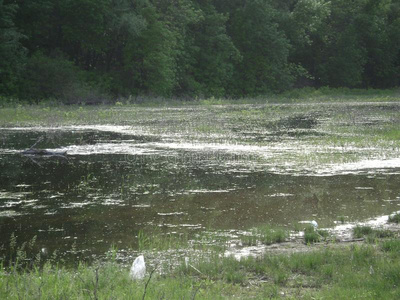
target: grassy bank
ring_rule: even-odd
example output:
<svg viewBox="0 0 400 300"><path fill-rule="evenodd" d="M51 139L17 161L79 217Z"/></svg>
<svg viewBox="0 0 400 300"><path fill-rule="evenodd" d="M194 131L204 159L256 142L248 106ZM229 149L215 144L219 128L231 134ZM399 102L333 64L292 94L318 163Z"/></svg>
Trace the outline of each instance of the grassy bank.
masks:
<svg viewBox="0 0 400 300"><path fill-rule="evenodd" d="M276 298L311 299L400 299L400 242L397 235L358 226L353 236L364 239L369 243L340 244L326 237L324 231L315 231L311 227L305 233L302 253L296 253L299 249L281 252L279 247L261 257L238 260L224 256L224 237L202 236L194 247L197 255L187 250L187 264L183 256L173 260L163 260L163 266L153 263L148 264L147 277L142 281L132 281L129 277L129 268L121 265L113 254L106 260L89 265L81 261L75 261L76 267L66 267L56 259L44 263L19 255L11 267L2 267L0 273L0 299L272 299ZM400 141L398 103L382 104L378 103L370 106L357 105L366 102L399 101L394 91L371 93L313 96L286 96L287 102L303 102L308 104L299 106L271 105L260 107L240 106L224 110L214 104L242 103L230 101L211 99L198 101L198 110L175 110L161 106L165 104L173 106L172 102L154 102L155 109L147 109L152 103L137 104L124 101L111 106L69 106L42 104L34 106L11 104L0 109L0 125L9 127L38 125L47 126L111 124L133 126L139 134L168 135L175 142L223 143L267 146L273 141L288 144L295 138L299 139L290 153L268 158L268 163L279 166L294 162L290 168L301 170L305 166L311 169L324 164L331 168L331 163L342 163L368 159L385 159L398 157ZM157 236L138 235L138 250L145 253L145 261L151 261L145 251L186 251L189 237L162 239ZM250 235L239 236L242 245L274 244L288 240L288 232L261 226L252 230ZM322 104L313 106L314 102L358 102L351 106L344 105L339 108ZM309 194L322 207L325 188L320 188L320 194ZM88 189L91 177L87 176L82 179L80 190ZM254 99L244 103L266 103L270 99ZM211 245L217 238L221 238L222 246ZM304 244L325 241L316 247ZM382 190L387 189L385 180L381 180ZM219 139L209 139L210 133L214 133ZM392 216L393 222L398 222L399 216ZM48 138L58 138L51 131ZM250 137L243 133L259 133ZM130 185L121 185L121 191ZM10 148L19 148L11 144Z"/></svg>
<svg viewBox="0 0 400 300"><path fill-rule="evenodd" d="M188 252L182 257L169 260L158 260L153 258L167 249L182 250L190 247L186 238L170 243L170 239L142 234L138 236L142 245L140 249L144 253L147 264L147 274L143 280L132 280L129 276L129 268L119 263L116 249L109 252L108 257L90 265L77 261L75 267L66 267L58 263L54 257L45 263L39 259L40 255L28 259L25 251L34 245L32 241L19 248L14 237L9 246L16 250L11 267L2 267L0 271L0 299L7 299L301 299L398 299L400 295L400 241L396 232L357 226L352 235L357 238L365 238L365 242L348 243L336 243L331 237L327 237L327 242L313 246L311 241L305 236L303 242L308 244L307 249L299 252L294 249L286 254L282 251L266 252L262 256L237 259L224 255L224 247L203 247L201 252ZM264 227L251 232L252 240L257 244L281 243L288 240L288 232ZM321 232L314 231L322 238ZM148 249L153 252L152 257ZM205 235L200 240L205 240ZM179 245L179 249L174 246Z"/></svg>
<svg viewBox="0 0 400 300"><path fill-rule="evenodd" d="M20 270L16 267L8 271L2 270L0 274L0 299L7 299L215 299L337 299L398 299L400 295L400 288L398 284L400 279L400 241L396 239L385 239L372 244L356 245L341 247L333 244L321 249L304 253L296 253L289 255L265 255L259 258L249 258L238 261L230 257L223 257L221 252L214 252L198 257L189 258L188 264L182 261L174 271L161 275L157 274L157 267L148 267L147 277L142 281L132 281L129 277L129 270L118 265L111 257L109 261L90 266L81 264L76 269L68 269L58 265L47 263L42 268L24 269Z"/></svg>
<svg viewBox="0 0 400 300"><path fill-rule="evenodd" d="M75 105L87 103L91 105L96 104L134 105L147 107L162 106L208 105L219 104L240 104L275 103L317 102L321 102L333 101L337 102L360 101L372 101L376 102L387 101L398 101L400 97L400 89L358 89L322 87L317 89L308 87L306 88L294 89L278 94L267 94L262 96L252 97L232 98L198 97L192 98L188 97L182 98L171 98L144 96L131 96L124 98L120 98L103 102L100 98L97 102L92 99L86 103L84 99L80 103L75 101ZM32 103L48 106L55 105L62 105L62 101L55 99L39 100L32 102L25 101L15 98L6 97L0 95L0 106L14 106Z"/></svg>
<svg viewBox="0 0 400 300"><path fill-rule="evenodd" d="M240 122L244 119L250 121L274 120L276 116L302 112L311 113L320 109L326 104L343 103L360 104L367 103L400 102L400 90L366 90L332 89L326 88L324 89L305 89L295 90L279 95L271 95L257 98L223 99L210 98L206 99L196 99L188 101L183 100L159 98L134 98L120 99L113 104L84 105L64 105L56 101L49 100L33 105L16 100L0 97L0 126L4 127L19 126L30 126L37 125L46 126L112 124L119 125L137 125L139 121L157 119L160 114L165 115L169 108L187 108L194 106L204 109L204 118L218 110L218 105L242 104L272 104L263 108L250 108L236 109L226 117ZM174 113L173 117L182 122L186 121L184 112ZM305 104L298 107L289 108L284 105L289 103L296 104ZM216 126L207 127L203 126L196 131L208 131ZM161 111L150 111L149 108L159 108ZM344 118L340 114L337 118Z"/></svg>

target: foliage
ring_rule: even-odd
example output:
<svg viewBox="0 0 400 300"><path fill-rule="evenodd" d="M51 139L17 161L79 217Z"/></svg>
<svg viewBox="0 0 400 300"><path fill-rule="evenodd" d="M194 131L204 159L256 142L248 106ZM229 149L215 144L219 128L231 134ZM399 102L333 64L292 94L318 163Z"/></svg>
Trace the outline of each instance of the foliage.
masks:
<svg viewBox="0 0 400 300"><path fill-rule="evenodd" d="M271 0L214 0L142 0L138 1L120 0L22 1L0 0L0 95L28 99L55 98L64 102L100 102L109 97L150 96L197 98L202 97L248 97L288 91L295 87L302 87L393 88L400 84L400 4L398 0L375 1L371 0L289 0L285 1Z"/></svg>
<svg viewBox="0 0 400 300"><path fill-rule="evenodd" d="M273 8L271 1L251 0L244 7L235 9L231 17L230 33L233 41L243 57L242 61L236 64L235 73L233 80L231 93L239 96L265 94L272 91L281 91L289 89L292 81L288 61L290 43L285 34L279 27L280 17L278 11Z"/></svg>
<svg viewBox="0 0 400 300"><path fill-rule="evenodd" d="M14 23L14 19L18 6L12 3L8 4L3 0L0 0L0 95L11 95L18 90L17 82L22 71L26 55L26 52L21 43L24 37L16 27Z"/></svg>

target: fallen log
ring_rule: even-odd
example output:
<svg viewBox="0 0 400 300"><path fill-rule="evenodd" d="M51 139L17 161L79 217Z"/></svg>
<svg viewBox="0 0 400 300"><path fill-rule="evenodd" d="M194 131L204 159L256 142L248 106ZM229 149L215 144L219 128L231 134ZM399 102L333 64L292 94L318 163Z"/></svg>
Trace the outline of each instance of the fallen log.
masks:
<svg viewBox="0 0 400 300"><path fill-rule="evenodd" d="M66 156L67 152L67 151L58 152L56 151L50 151L43 149L39 149L32 148L25 150L21 153L24 155L28 155L43 156Z"/></svg>
<svg viewBox="0 0 400 300"><path fill-rule="evenodd" d="M50 151L43 149L39 149L35 148L36 145L42 141L43 141L44 137L42 136L43 137L39 137L37 141L28 149L25 150L21 152L22 155L37 156L52 156L61 157L67 159L66 157L67 151Z"/></svg>

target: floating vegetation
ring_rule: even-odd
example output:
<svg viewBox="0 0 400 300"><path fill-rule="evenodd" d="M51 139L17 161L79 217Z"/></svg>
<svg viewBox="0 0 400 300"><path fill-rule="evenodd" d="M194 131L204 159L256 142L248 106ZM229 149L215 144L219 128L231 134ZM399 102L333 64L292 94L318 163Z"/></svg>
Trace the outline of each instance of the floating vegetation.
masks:
<svg viewBox="0 0 400 300"><path fill-rule="evenodd" d="M1 139L0 158L0 217L4 234L9 234L14 231L20 236L33 235L39 232L38 241L48 248L59 247L62 252L68 247L64 241L75 240L77 249L89 256L101 255L113 243L122 249L138 249L138 231L151 232L159 228L164 235L188 234L192 238L207 231L214 232L234 230L251 231L249 235L233 238L249 245L266 245L287 239L287 234L299 221L316 219L324 227L334 226L337 221L361 221L381 215L388 215L398 210L398 201L387 201L383 199L398 199L400 174L400 142L397 138L400 104L396 102L384 103L351 102L334 99L338 102L279 104L258 103L234 105L217 105L212 101L195 106L167 107L152 107L121 105L113 107L52 107L48 111L34 107L13 109L0 108ZM68 151L68 160L39 159L20 156L20 151L29 148L41 135L45 137L40 147L49 151ZM325 240L323 232L310 232L309 241ZM49 226L66 229L64 235L45 230ZM208 239L202 239L205 245L224 238L215 234ZM271 228L262 228L261 224L271 224Z"/></svg>

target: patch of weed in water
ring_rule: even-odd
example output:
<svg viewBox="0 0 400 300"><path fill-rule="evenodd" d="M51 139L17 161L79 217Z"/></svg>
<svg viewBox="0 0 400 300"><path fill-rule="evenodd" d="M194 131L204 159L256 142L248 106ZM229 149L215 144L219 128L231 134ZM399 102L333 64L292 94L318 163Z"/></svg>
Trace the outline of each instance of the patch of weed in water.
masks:
<svg viewBox="0 0 400 300"><path fill-rule="evenodd" d="M187 233L183 233L175 235L173 234L164 234L157 230L154 230L150 233L145 232L142 230L140 230L137 237L138 251L152 250L159 251L173 249L184 249L189 247L189 239Z"/></svg>
<svg viewBox="0 0 400 300"><path fill-rule="evenodd" d="M400 213L396 213L396 214L389 216L388 221L390 223L394 223L399 224L400 222Z"/></svg>
<svg viewBox="0 0 400 300"><path fill-rule="evenodd" d="M309 226L305 228L304 233L304 239L306 244L312 244L321 240L321 236L316 229L312 226Z"/></svg>
<svg viewBox="0 0 400 300"><path fill-rule="evenodd" d="M320 229L316 231L318 232L317 233L324 239L328 238L329 236L329 231Z"/></svg>
<svg viewBox="0 0 400 300"><path fill-rule="evenodd" d="M374 230L369 226L356 226L353 230L353 234L354 238L361 238L368 235L372 234Z"/></svg>
<svg viewBox="0 0 400 300"><path fill-rule="evenodd" d="M367 238L368 243L369 242L374 242L378 239L393 237L394 233L392 231L380 229L373 229L372 227L368 226L356 226L353 230L353 237L356 238L363 238L363 237Z"/></svg>
<svg viewBox="0 0 400 300"><path fill-rule="evenodd" d="M285 116L276 122L271 124L272 128L279 129L287 129L285 130L294 129L311 129L317 126L318 122L317 117L316 115L306 114L295 114L297 115L287 117Z"/></svg>
<svg viewBox="0 0 400 300"><path fill-rule="evenodd" d="M288 231L283 229L277 228L273 228L267 225L261 227L252 229L250 235L245 235L241 236L242 243L245 245L251 246L255 245L259 242L265 245L269 245L275 243L281 243L287 240L289 236Z"/></svg>
<svg viewBox="0 0 400 300"><path fill-rule="evenodd" d="M399 141L400 139L400 129L391 129L386 131L385 130L382 134L382 137L387 140L395 141Z"/></svg>

